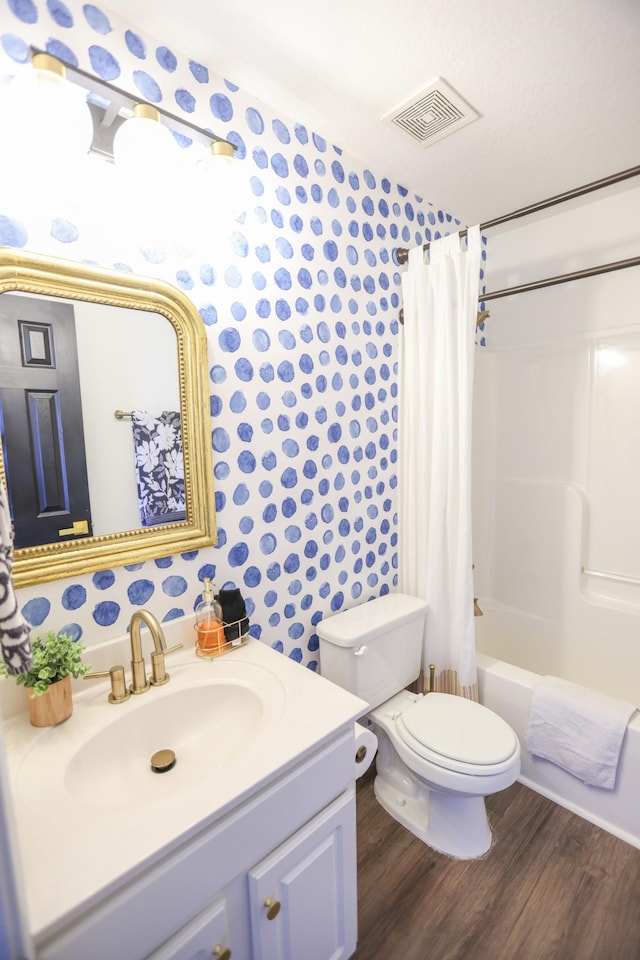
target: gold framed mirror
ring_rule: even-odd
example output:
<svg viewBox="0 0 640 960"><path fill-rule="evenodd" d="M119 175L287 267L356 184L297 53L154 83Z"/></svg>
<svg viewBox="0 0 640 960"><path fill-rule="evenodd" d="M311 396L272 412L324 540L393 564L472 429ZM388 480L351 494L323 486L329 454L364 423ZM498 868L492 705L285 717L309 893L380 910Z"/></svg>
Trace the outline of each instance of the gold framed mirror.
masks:
<svg viewBox="0 0 640 960"><path fill-rule="evenodd" d="M181 291L162 281L4 247L0 249L0 424L2 428L0 474L9 494L15 531L13 582L17 588L198 549L216 543L215 510L209 416L207 337L198 311Z"/></svg>

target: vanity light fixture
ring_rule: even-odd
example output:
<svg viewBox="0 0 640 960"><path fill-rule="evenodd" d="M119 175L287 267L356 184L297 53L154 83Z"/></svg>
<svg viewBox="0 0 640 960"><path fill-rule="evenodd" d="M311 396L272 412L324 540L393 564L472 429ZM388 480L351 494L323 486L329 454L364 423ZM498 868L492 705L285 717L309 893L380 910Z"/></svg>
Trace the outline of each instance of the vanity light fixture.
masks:
<svg viewBox="0 0 640 960"><path fill-rule="evenodd" d="M174 139L185 146L195 142L211 150L212 155L233 158L236 149L235 145L211 132L169 112L160 106L141 103L139 98L77 67L65 63L47 53L31 47L33 71L25 70L15 77L10 86L10 97L22 87L38 87L48 90L54 86L60 91L60 101L65 98L74 103L76 109L75 120L78 136L69 132L68 139L81 151L85 152L89 149L110 159L114 158L114 141L116 133L131 120L154 118L160 127L174 134ZM55 124L57 136L51 142L60 142L61 122L60 108L56 106L48 120L49 125ZM42 130L36 128L34 134L42 148ZM66 137L68 128L66 123L63 128ZM36 85L32 78L34 74L38 77ZM89 114L88 122L81 114ZM89 148L84 145L89 137ZM152 135L159 139L158 133Z"/></svg>

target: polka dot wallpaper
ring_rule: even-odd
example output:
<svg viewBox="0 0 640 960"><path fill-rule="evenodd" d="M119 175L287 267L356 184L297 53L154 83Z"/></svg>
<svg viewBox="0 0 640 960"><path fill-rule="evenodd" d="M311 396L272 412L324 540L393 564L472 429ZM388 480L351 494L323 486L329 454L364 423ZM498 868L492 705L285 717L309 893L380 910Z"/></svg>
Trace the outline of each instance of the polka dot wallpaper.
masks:
<svg viewBox="0 0 640 960"><path fill-rule="evenodd" d="M203 577L211 577L218 586L239 586L246 600L252 634L312 669L317 668L317 621L325 615L390 591L396 584L397 351L400 275L393 251L457 230L457 220L352 158L311 129L214 74L215 64L196 63L164 37L153 38L144 26L124 23L101 6L68 0L0 0L0 76L20 74L34 45L230 140L237 147L230 184L212 211L208 196L194 196L187 176L163 184L154 198L154 242L149 242L149 222L117 204L123 200L113 189L113 165L93 160L74 194L51 188L40 208L29 211L18 195L3 189L0 201L0 243L155 276L175 284L193 301L207 330L210 357L210 411L219 540L217 547L19 591L23 613L38 630L67 630L89 645L125 633L132 611L145 605L163 621L191 612L200 598ZM181 227L169 225L169 194L177 194Z"/></svg>

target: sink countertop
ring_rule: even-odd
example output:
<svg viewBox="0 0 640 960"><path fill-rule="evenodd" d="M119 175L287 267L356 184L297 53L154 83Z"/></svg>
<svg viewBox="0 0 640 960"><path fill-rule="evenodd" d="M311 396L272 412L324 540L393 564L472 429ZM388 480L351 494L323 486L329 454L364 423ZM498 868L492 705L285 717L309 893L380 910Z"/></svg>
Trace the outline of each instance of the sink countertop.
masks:
<svg viewBox="0 0 640 960"><path fill-rule="evenodd" d="M185 648L166 657L171 682L118 705L108 704L109 680L93 682L74 696L74 714L58 727L41 730L30 725L26 712L5 722L5 741L31 931L34 938L55 925L60 918L118 885L204 827L214 824L232 809L304 759L368 710L368 704L251 637L245 645L220 657L204 661L194 654L190 617L184 625ZM213 670L216 680L235 679L244 672L257 684L262 675L270 692L266 699L265 720L247 745L225 763L218 777L209 772L200 781L184 782L177 797L175 786L163 796L163 777L179 772L179 760L172 772L161 776L148 772L158 787L157 801L111 807L96 796L96 804L80 802L61 784L54 790L45 776L24 778L25 760L31 750L42 750L44 737L47 742L47 764L50 750L58 750L61 764L103 723L113 723L131 709L139 709L147 699L169 695L182 687L211 682ZM224 729L211 729L212 742L224 735Z"/></svg>

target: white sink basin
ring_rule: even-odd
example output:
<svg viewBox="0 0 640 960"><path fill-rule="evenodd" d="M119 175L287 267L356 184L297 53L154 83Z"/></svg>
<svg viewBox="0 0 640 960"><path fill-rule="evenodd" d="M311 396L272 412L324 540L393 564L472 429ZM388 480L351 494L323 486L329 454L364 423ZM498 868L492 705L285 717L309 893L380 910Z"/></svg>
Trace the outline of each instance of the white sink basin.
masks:
<svg viewBox="0 0 640 960"><path fill-rule="evenodd" d="M72 718L59 726L43 730L26 753L18 771L18 791L27 803L34 798L35 782L45 783L49 801L55 795L77 806L114 811L133 807L149 811L150 805L171 802L195 789L206 789L213 779L228 775L269 731L280 718L284 704L284 689L275 675L253 664L237 662L230 656L217 662L194 661L170 664L170 683L130 698L127 702L115 705L107 703L104 691L76 704ZM152 770L151 757L158 751L167 749L175 752L176 764L161 774Z"/></svg>
<svg viewBox="0 0 640 960"><path fill-rule="evenodd" d="M243 749L255 733L264 715L262 699L256 691L236 683L218 683L195 688L170 691L160 699L147 698L137 710L127 713L123 711L72 755L65 774L65 787L72 797L97 806L130 805L132 797L141 802L163 798L185 788L191 778L202 778L220 770ZM175 752L176 762L172 769L159 773L152 771L151 756L163 748Z"/></svg>

